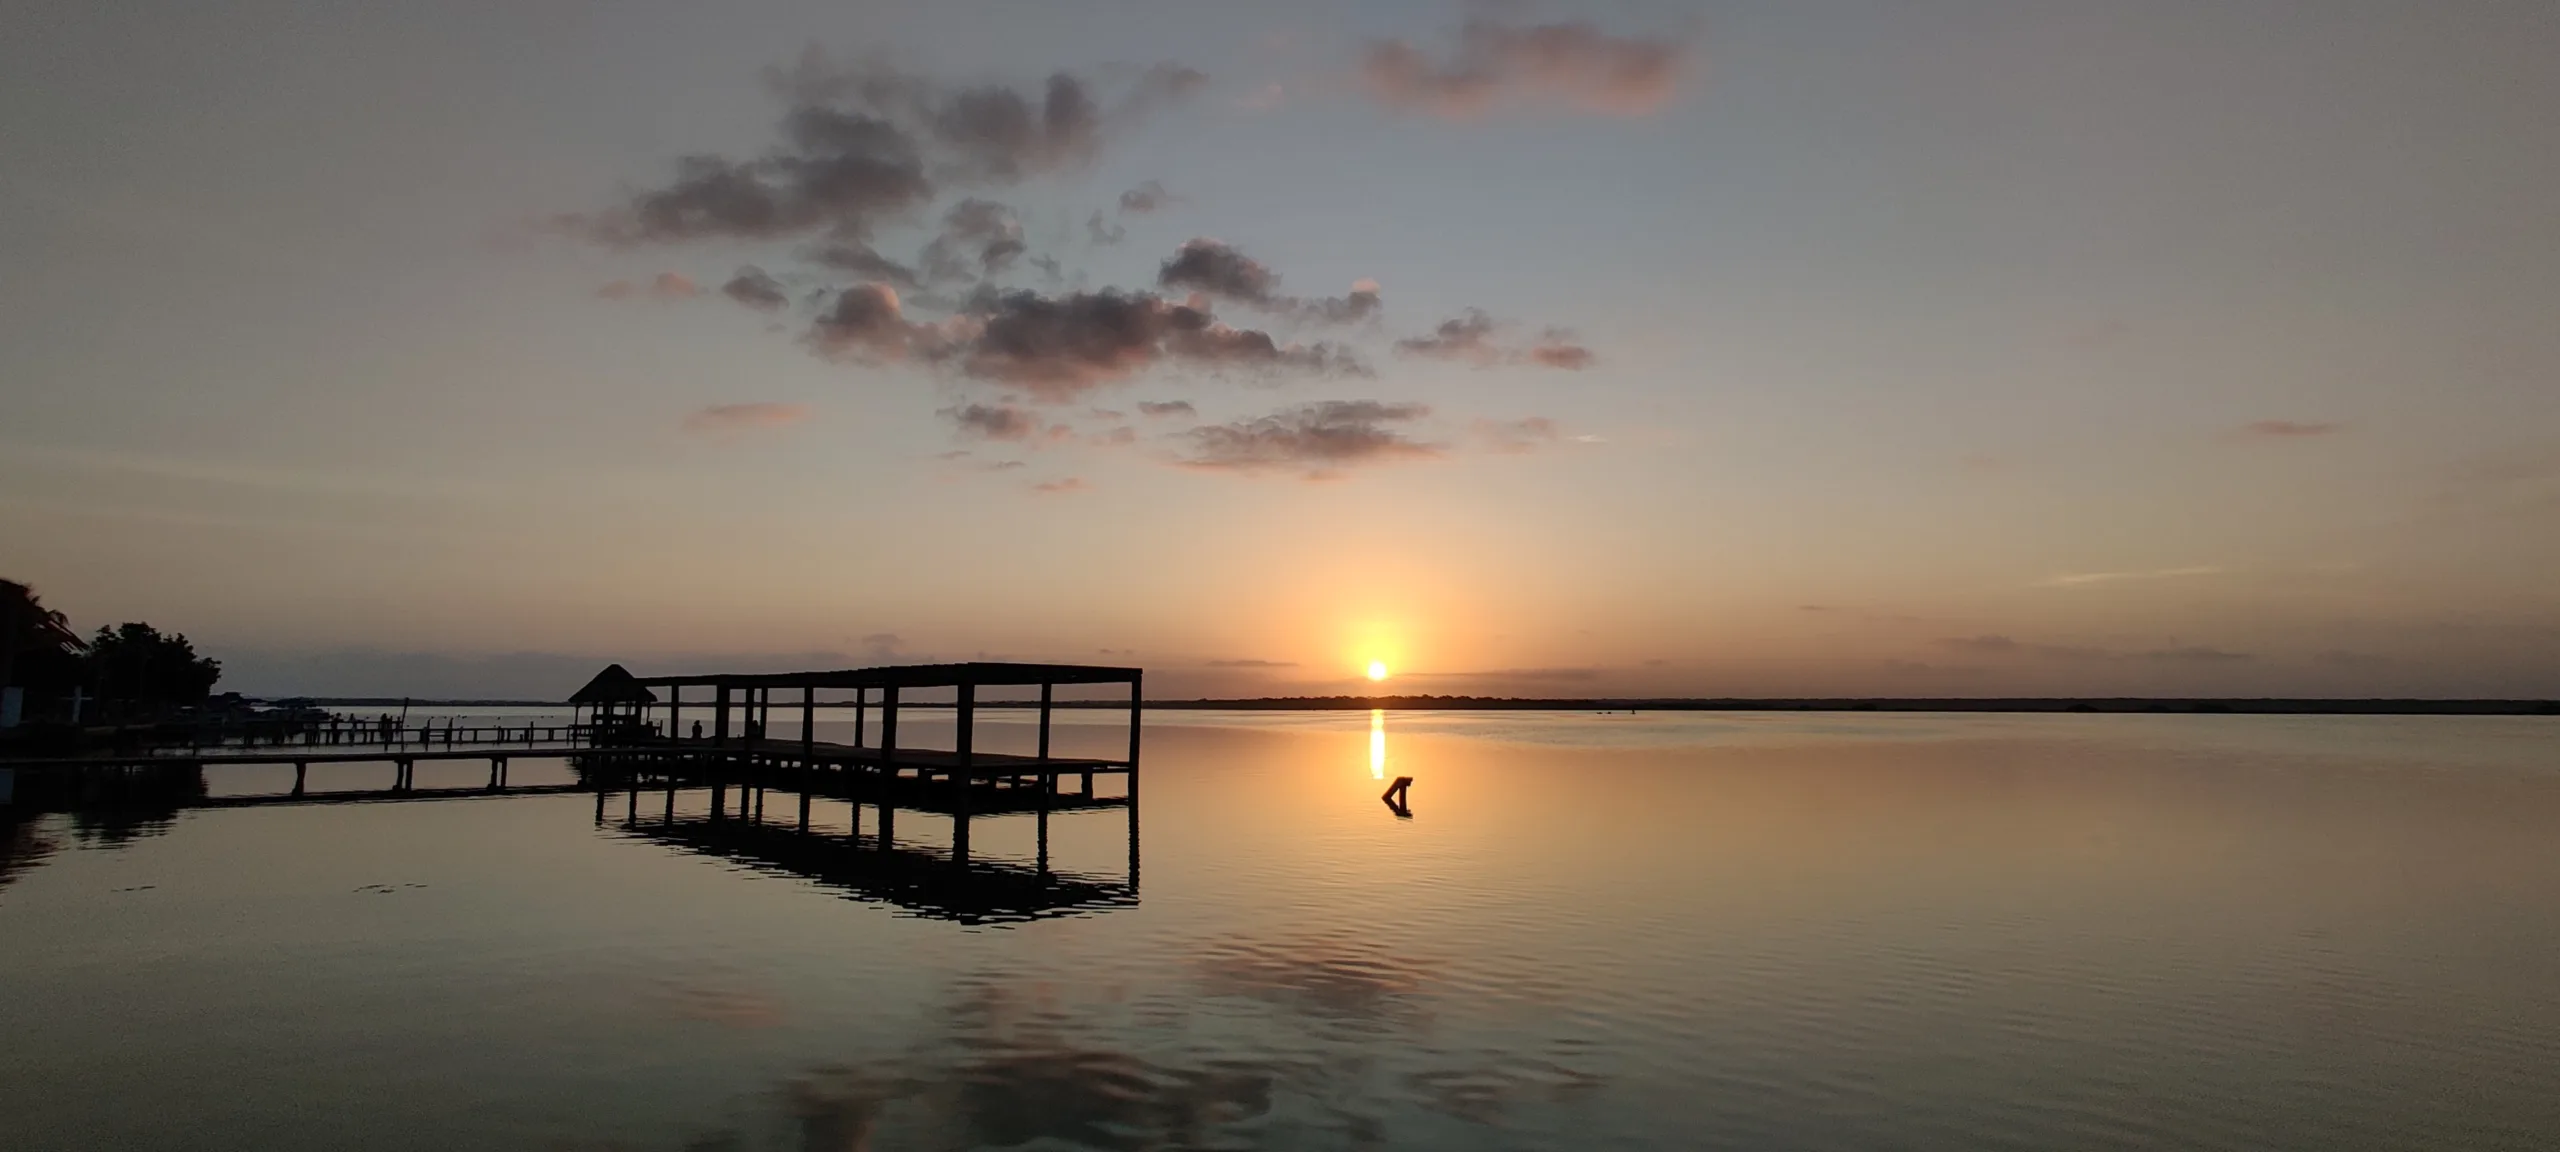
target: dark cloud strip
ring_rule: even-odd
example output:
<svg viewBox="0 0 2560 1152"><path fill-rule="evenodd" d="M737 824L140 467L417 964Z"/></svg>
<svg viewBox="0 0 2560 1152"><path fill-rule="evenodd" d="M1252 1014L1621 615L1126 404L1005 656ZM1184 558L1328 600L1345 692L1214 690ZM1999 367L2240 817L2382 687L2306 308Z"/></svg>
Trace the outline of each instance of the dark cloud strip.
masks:
<svg viewBox="0 0 2560 1152"><path fill-rule="evenodd" d="M1454 361L1482 368L1513 364L1576 372L1594 366L1597 356L1567 329L1552 326L1542 331L1537 341L1524 348L1505 347L1496 336L1505 327L1480 309L1469 309L1460 316L1443 322L1427 335L1400 339L1394 345L1401 354Z"/></svg>
<svg viewBox="0 0 2560 1152"><path fill-rule="evenodd" d="M1414 440L1392 426L1428 417L1430 409L1422 404L1363 401L1321 401L1250 420L1195 428L1184 434L1189 450L1178 462L1190 468L1244 472L1291 471L1317 480L1338 475L1342 468L1371 463L1441 457L1445 450L1439 445Z"/></svg>
<svg viewBox="0 0 2560 1152"><path fill-rule="evenodd" d="M1280 294L1278 274L1229 244L1206 238L1188 240L1159 266L1157 286L1227 299L1265 311L1289 315L1316 323L1349 324L1375 316L1381 302L1375 285L1365 281L1346 297L1303 299Z"/></svg>
<svg viewBox="0 0 2560 1152"><path fill-rule="evenodd" d="M775 147L753 160L701 154L681 159L669 182L640 191L605 212L561 217L556 222L575 234L618 247L718 239L759 241L822 236L846 245L864 242L881 223L910 215L931 202L940 187L1002 186L1038 173L1089 164L1113 128L1202 86L1201 73L1167 64L1146 72L1107 110L1089 83L1069 73L1053 74L1035 95L1000 86L954 87L880 66L839 68L813 50L793 68L768 74L786 104Z"/></svg>

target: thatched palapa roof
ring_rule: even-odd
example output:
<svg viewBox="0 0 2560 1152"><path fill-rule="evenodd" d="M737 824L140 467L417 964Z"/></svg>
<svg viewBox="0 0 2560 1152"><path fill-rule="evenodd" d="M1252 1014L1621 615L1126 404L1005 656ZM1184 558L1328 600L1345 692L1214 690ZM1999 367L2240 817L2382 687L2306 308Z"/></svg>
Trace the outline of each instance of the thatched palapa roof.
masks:
<svg viewBox="0 0 2560 1152"><path fill-rule="evenodd" d="M653 692L641 683L618 662L605 668L568 699L574 705L654 703L657 699Z"/></svg>

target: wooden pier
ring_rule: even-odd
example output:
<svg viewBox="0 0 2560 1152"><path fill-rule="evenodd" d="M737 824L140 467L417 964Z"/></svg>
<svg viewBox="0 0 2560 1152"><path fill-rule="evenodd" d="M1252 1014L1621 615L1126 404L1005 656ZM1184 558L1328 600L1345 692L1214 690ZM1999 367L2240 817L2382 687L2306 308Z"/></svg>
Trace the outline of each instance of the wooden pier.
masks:
<svg viewBox="0 0 2560 1152"><path fill-rule="evenodd" d="M300 743L176 747L122 755L0 761L23 795L64 796L81 806L139 801L156 809L328 804L592 792L597 825L606 825L610 798L622 798L622 834L801 875L918 913L970 922L1004 922L1135 904L1139 869L1138 806L1143 695L1141 669L1074 665L975 662L792 673L635 677L617 664L603 671L570 701L593 712L586 723L403 729L376 724L330 725ZM1128 688L1125 754L1054 755L1052 721L1060 687L1124 685ZM1053 873L1048 848L1052 814L1123 809L1129 846L1125 877ZM1012 816L1036 820L1033 861L978 859L971 848L973 821ZM291 792L208 797L203 772L220 766L293 765ZM1037 714L1032 752L994 752L978 746L982 713L999 708ZM307 792L311 765L380 764L391 769L388 788ZM486 761L485 786L417 788L418 762ZM580 777L576 784L511 785L508 761L528 756L566 759ZM898 840L895 814L902 809L951 819L948 849ZM951 748L917 747L911 722L920 708L951 718ZM812 806L821 800L851 805L851 835L813 830ZM817 740L818 713L851 709L852 740ZM708 794L708 816L677 816L677 796L699 790ZM764 811L776 791L797 813L769 822ZM873 834L861 833L863 808L877 807ZM775 710L798 724L775 738ZM1082 711L1102 702L1087 698L1070 702Z"/></svg>

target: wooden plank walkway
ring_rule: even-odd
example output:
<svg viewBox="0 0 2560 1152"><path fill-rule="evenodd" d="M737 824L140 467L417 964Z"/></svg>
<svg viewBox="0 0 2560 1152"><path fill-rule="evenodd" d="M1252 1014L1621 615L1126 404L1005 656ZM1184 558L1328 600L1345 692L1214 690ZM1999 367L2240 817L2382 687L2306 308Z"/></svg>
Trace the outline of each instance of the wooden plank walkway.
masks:
<svg viewBox="0 0 2560 1152"><path fill-rule="evenodd" d="M1046 772L1065 774L1126 772L1125 760L1031 755L974 751L966 755L950 750L903 748L888 750L873 746L821 741L766 740L748 744L735 740L658 739L605 744L586 750L602 757L633 753L774 763L810 762L821 766L910 769L944 775L968 774L974 778L1028 776Z"/></svg>

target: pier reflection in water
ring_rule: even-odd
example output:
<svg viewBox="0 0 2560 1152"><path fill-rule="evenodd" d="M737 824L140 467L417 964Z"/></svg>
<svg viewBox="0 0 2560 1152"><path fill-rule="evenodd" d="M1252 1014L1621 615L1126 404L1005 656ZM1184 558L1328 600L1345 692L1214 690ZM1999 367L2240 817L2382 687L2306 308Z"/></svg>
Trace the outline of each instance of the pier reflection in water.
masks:
<svg viewBox="0 0 2560 1152"><path fill-rule="evenodd" d="M1887 1147L1925 1149L2086 1147L2550 1149L2560 1133L2560 935L2546 909L2559 877L2560 796L2548 721L2129 718L1373 716L1170 716L1149 727L1145 900L1125 866L1130 812L1054 797L1044 889L1036 793L975 790L965 867L952 799L910 789L884 838L878 796L801 793L740 779L594 791L565 760L527 758L494 794L481 766L422 763L410 798L381 797L379 767L319 767L297 802L290 768L215 767L17 818L0 845L0 1105L11 1148L551 1149ZM1057 751L1109 754L1126 736L1109 714L1078 714ZM1019 711L979 733L988 750L1036 748L1036 723ZM1380 809L1378 776L1418 778L1416 820Z"/></svg>

